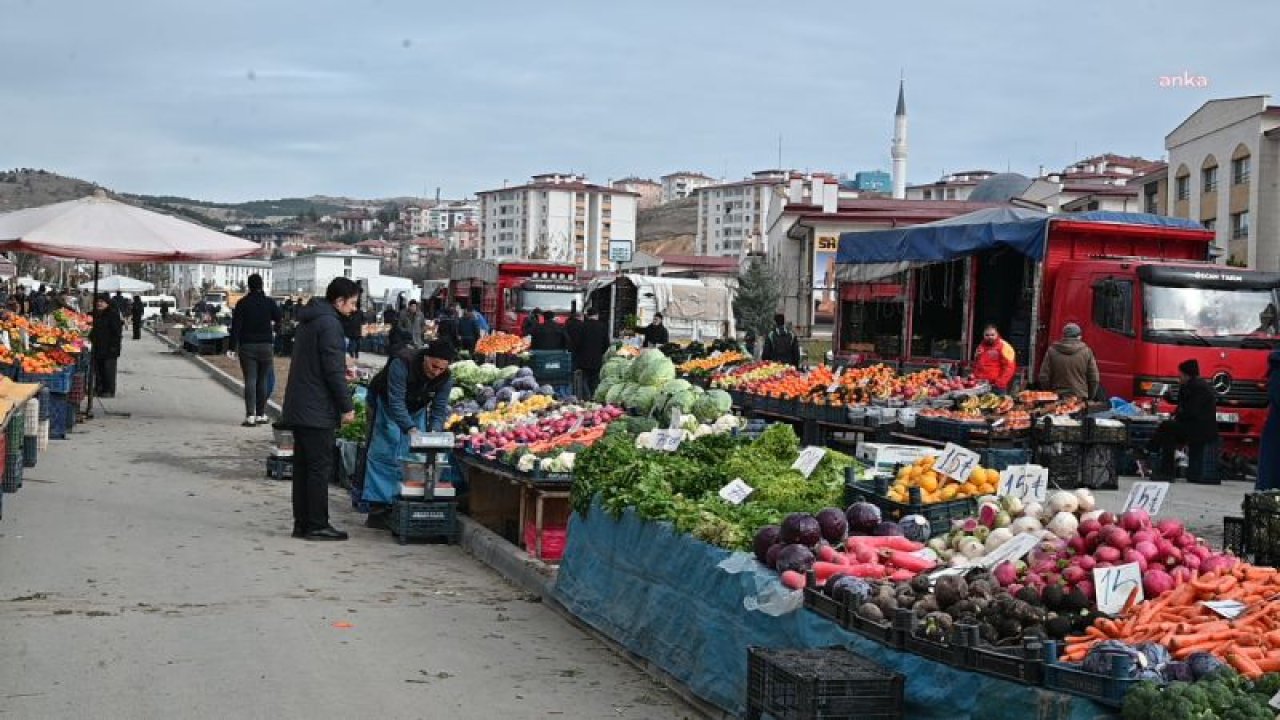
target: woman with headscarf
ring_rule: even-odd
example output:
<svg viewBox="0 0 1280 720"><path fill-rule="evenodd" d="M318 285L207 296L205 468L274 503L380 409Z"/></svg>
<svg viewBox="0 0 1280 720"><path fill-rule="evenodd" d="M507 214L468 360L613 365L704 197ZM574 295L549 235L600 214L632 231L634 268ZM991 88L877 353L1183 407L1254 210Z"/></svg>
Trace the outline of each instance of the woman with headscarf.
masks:
<svg viewBox="0 0 1280 720"><path fill-rule="evenodd" d="M387 529L387 512L398 493L398 485L402 478L400 460L410 454L410 435L413 431L442 432L449 413L449 396L453 386L449 366L455 357L453 345L437 339L424 349L404 348L369 382L367 420L369 430L362 498L371 504L367 527Z"/></svg>

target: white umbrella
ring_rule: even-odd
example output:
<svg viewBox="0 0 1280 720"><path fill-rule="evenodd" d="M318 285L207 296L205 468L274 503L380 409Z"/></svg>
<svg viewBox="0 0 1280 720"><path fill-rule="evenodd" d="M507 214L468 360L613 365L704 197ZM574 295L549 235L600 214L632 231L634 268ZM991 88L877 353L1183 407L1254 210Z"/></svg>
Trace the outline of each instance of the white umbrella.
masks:
<svg viewBox="0 0 1280 720"><path fill-rule="evenodd" d="M155 285L148 282L120 275L112 275L96 280L83 283L77 287L81 290L94 290L97 282L97 290L104 292L115 292L138 293L153 290Z"/></svg>

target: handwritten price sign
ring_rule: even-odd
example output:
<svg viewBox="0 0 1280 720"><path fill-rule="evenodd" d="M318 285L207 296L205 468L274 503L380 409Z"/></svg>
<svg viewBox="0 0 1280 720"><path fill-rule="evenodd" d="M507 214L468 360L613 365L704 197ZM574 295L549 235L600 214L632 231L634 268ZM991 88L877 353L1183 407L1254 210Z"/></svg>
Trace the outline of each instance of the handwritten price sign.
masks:
<svg viewBox="0 0 1280 720"><path fill-rule="evenodd" d="M1039 544L1040 539L1028 532L1017 536L1002 545L993 552L979 560L978 564L990 569L1006 561L1017 561L1026 555Z"/></svg>
<svg viewBox="0 0 1280 720"><path fill-rule="evenodd" d="M938 457L934 467L935 471L946 475L961 483L966 482L975 468L979 465L980 457L977 453L953 443L948 443Z"/></svg>
<svg viewBox="0 0 1280 720"><path fill-rule="evenodd" d="M740 505L753 493L753 488L739 478L735 479L719 490L719 496L727 502L734 505Z"/></svg>
<svg viewBox="0 0 1280 720"><path fill-rule="evenodd" d="M1132 593L1136 592L1136 602L1141 602L1144 598L1141 572L1137 562L1105 568L1094 568L1093 573L1098 608L1101 613L1116 614L1121 611Z"/></svg>
<svg viewBox="0 0 1280 720"><path fill-rule="evenodd" d="M1038 465L1012 465L1001 472L997 495L1015 497L1025 501L1033 500L1042 503L1046 501L1048 482L1048 469Z"/></svg>
<svg viewBox="0 0 1280 720"><path fill-rule="evenodd" d="M1161 508L1168 494L1170 485L1168 482L1153 482L1143 481L1134 483L1130 491L1123 508L1124 511L1139 509L1146 511L1152 517L1156 516Z"/></svg>
<svg viewBox="0 0 1280 720"><path fill-rule="evenodd" d="M683 439L683 432L679 430L657 430L653 432L652 445L653 449L667 452L673 452L678 449Z"/></svg>
<svg viewBox="0 0 1280 720"><path fill-rule="evenodd" d="M825 447L809 446L802 450L798 458L792 465L792 469L799 470L807 479L812 473L825 455L827 451Z"/></svg>

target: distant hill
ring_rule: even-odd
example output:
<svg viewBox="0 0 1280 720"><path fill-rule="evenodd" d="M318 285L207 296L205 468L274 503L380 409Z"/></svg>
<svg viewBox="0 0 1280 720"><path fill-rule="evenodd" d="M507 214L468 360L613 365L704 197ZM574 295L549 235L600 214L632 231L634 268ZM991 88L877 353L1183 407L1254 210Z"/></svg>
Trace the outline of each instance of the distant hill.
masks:
<svg viewBox="0 0 1280 720"><path fill-rule="evenodd" d="M79 199L93 194L100 187L88 181L63 176L43 170L26 168L0 171L0 212L4 212Z"/></svg>
<svg viewBox="0 0 1280 720"><path fill-rule="evenodd" d="M654 254L694 254L697 220L697 198L686 198L655 207L639 210L637 217L637 249Z"/></svg>

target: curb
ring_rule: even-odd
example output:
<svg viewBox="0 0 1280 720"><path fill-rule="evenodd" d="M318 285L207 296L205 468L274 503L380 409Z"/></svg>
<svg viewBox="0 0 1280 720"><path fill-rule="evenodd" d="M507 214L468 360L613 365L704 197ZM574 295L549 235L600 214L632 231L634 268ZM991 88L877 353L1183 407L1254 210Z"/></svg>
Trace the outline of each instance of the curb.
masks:
<svg viewBox="0 0 1280 720"><path fill-rule="evenodd" d="M549 566L528 556L526 552L467 516L459 515L460 531L460 547L480 561L514 584L541 597L545 601L551 598L554 581L554 570Z"/></svg>
<svg viewBox="0 0 1280 720"><path fill-rule="evenodd" d="M199 355L186 352L180 344L165 336L158 333L153 329L149 329L152 335L179 355L184 356L191 360L217 382L238 395L243 396L244 388L243 383L212 364ZM274 400L268 400L268 415L278 421L282 415L282 409Z"/></svg>

